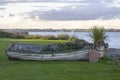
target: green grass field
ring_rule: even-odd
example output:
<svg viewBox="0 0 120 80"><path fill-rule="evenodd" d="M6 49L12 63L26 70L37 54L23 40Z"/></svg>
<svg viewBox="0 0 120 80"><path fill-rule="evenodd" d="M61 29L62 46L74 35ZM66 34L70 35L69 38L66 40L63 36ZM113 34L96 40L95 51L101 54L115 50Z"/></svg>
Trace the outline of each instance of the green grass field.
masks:
<svg viewBox="0 0 120 80"><path fill-rule="evenodd" d="M67 41L53 40L54 41L46 40L39 40L35 39L30 40L26 39L6 39L2 38L4 39L0 39L0 80L120 80L120 69L115 65L106 64L100 63L94 63L82 61L48 61L44 62L36 61L9 61L5 53L5 49L6 49L9 43L14 42L24 43L35 44L43 44L64 42L68 42Z"/></svg>

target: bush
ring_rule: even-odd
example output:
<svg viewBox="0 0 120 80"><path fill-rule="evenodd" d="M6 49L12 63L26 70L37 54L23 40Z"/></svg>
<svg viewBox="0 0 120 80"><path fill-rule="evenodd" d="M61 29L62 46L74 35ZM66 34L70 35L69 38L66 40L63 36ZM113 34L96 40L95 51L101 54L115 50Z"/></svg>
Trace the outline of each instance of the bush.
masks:
<svg viewBox="0 0 120 80"><path fill-rule="evenodd" d="M56 40L56 37L52 35L46 35L42 37L42 39L49 40Z"/></svg>
<svg viewBox="0 0 120 80"><path fill-rule="evenodd" d="M58 34L57 37L58 40L67 40L71 37L69 35L65 34Z"/></svg>
<svg viewBox="0 0 120 80"><path fill-rule="evenodd" d="M74 36L71 36L71 38L70 36L68 40L73 41L75 41L79 39Z"/></svg>
<svg viewBox="0 0 120 80"><path fill-rule="evenodd" d="M23 39L24 37L24 35L16 34L11 33L2 31L0 29L0 37L3 38L12 38Z"/></svg>
<svg viewBox="0 0 120 80"><path fill-rule="evenodd" d="M40 39L44 36L38 35L25 35L24 38L27 39Z"/></svg>
<svg viewBox="0 0 120 80"><path fill-rule="evenodd" d="M101 57L100 62L108 64L115 64L114 59L109 56L110 55L104 54L102 58Z"/></svg>
<svg viewBox="0 0 120 80"><path fill-rule="evenodd" d="M8 37L12 38L19 39L24 39L24 35L14 34L13 34Z"/></svg>
<svg viewBox="0 0 120 80"><path fill-rule="evenodd" d="M0 31L0 37L5 38L9 38L12 34L13 33L3 32L1 29Z"/></svg>
<svg viewBox="0 0 120 80"><path fill-rule="evenodd" d="M113 60L109 55L105 54L102 58L103 61L112 61Z"/></svg>

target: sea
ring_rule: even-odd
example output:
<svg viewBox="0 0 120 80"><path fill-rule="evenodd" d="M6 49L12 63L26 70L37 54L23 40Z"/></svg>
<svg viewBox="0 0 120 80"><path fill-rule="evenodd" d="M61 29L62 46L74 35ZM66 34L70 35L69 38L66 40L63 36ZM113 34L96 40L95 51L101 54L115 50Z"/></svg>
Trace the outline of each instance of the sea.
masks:
<svg viewBox="0 0 120 80"><path fill-rule="evenodd" d="M29 35L44 35L42 36L47 35L52 35L57 36L59 34L67 34L71 36L74 36L80 39L83 39L89 42L92 42L91 38L89 36L90 32L29 32ZM105 42L107 42L109 44L109 48L119 48L120 50L120 32L106 32L106 34L108 37Z"/></svg>

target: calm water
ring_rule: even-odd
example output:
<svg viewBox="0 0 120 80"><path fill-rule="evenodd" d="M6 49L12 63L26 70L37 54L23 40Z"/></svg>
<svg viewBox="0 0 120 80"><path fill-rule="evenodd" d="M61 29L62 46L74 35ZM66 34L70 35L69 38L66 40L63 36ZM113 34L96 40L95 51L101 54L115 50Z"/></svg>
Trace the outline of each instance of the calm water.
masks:
<svg viewBox="0 0 120 80"><path fill-rule="evenodd" d="M83 39L89 42L92 42L88 35L90 33L86 32L73 32L75 33L71 32L29 32L30 35L54 35L55 36L59 34L67 34L71 36L73 35L79 38L79 39ZM120 32L107 32L108 37L109 36L106 42L110 43L109 44L109 47L112 48L120 48Z"/></svg>

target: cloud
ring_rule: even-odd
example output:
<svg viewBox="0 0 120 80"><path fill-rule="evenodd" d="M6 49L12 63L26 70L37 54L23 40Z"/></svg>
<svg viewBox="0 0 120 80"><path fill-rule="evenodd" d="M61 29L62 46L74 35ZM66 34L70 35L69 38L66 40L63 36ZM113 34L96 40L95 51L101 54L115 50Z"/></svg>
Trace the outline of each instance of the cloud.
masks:
<svg viewBox="0 0 120 80"><path fill-rule="evenodd" d="M68 29L68 28L70 29L77 28L75 29L82 28L89 28L93 26L94 25L104 26L106 28L114 28L119 29L119 27L120 19L119 21L120 15L120 1L118 0L0 0L0 28L3 29L20 28L18 29L24 28L22 29L28 28L37 29L35 28L42 29L48 28L61 29L63 28Z"/></svg>
<svg viewBox="0 0 120 80"><path fill-rule="evenodd" d="M6 10L6 8L2 7L0 7L0 10Z"/></svg>
<svg viewBox="0 0 120 80"><path fill-rule="evenodd" d="M34 2L38 1L36 2L76 2L85 1L83 0L2 0L4 1L0 1L1 2L21 2L19 1L23 2L21 1L25 2L23 1L28 2L32 2L30 1Z"/></svg>
<svg viewBox="0 0 120 80"><path fill-rule="evenodd" d="M108 4L109 3L101 2L98 4L91 3L87 2L89 3L74 4L74 5L72 4L68 6L61 7L61 9L59 10L51 9L53 10L45 11L40 11L34 10L36 11L32 11L28 14L32 17L39 16L41 18L45 20L89 20L104 19L109 19L120 18L120 11L119 7L109 7ZM97 2L96 0L92 0L92 1Z"/></svg>
<svg viewBox="0 0 120 80"><path fill-rule="evenodd" d="M37 3L39 2L30 3L26 3L22 2L23 3L8 3L10 4L0 6L1 10L0 8L0 17L2 15L6 16L10 14L16 15L17 16L21 15L26 16L30 16L26 14L32 11L34 11L34 15L35 13L35 11L41 11L39 13L44 11L48 11L54 9L56 10L57 8L57 10L62 8L61 7L67 6L72 4L68 3L47 3L41 2Z"/></svg>
<svg viewBox="0 0 120 80"><path fill-rule="evenodd" d="M1 11L4 8L6 13L16 15L21 15L29 17L34 18L37 16L41 19L46 20L88 20L105 19L109 19L120 18L120 1L118 0L2 0L1 3L9 3L8 5L4 6L2 6L3 8L0 9ZM11 2L15 2L16 3L11 3Z"/></svg>
<svg viewBox="0 0 120 80"><path fill-rule="evenodd" d="M83 2L81 3L85 2L90 3L94 3L105 2L106 3L114 1L119 1L117 0L1 0L0 2L55 2L68 3L79 3Z"/></svg>

